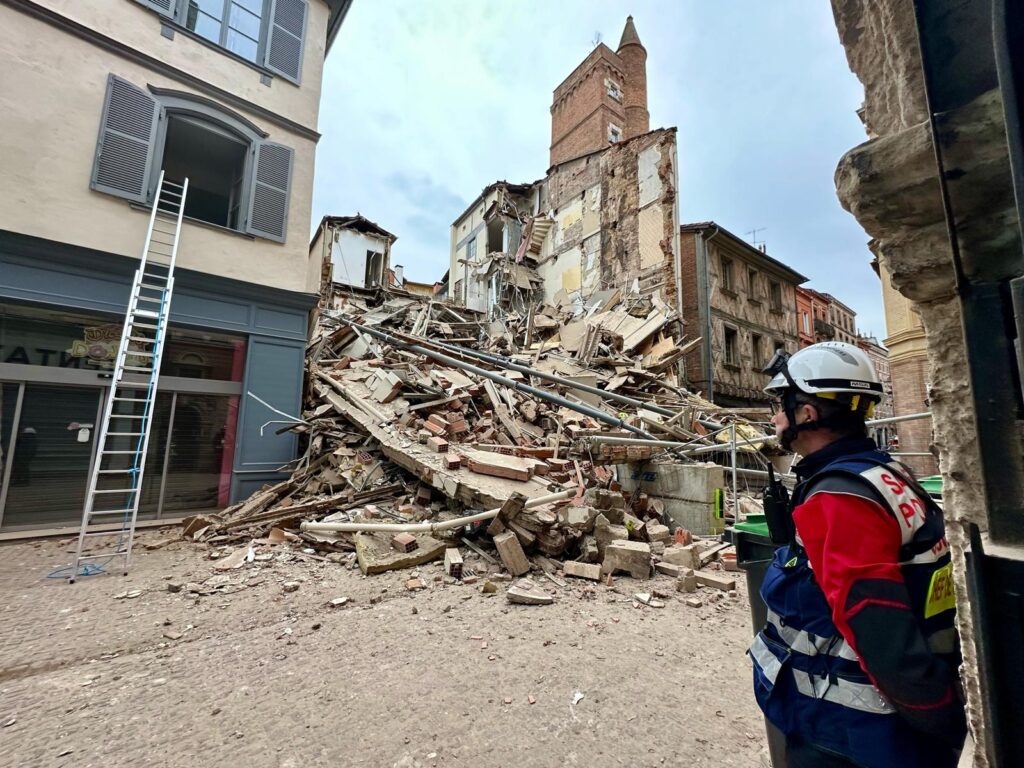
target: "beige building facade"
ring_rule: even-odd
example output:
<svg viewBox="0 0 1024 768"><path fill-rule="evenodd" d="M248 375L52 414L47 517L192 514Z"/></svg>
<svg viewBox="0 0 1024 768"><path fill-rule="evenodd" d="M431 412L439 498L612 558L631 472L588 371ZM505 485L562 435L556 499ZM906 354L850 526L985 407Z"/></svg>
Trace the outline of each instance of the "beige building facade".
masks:
<svg viewBox="0 0 1024 768"><path fill-rule="evenodd" d="M97 430L71 430L68 425L97 424L133 276L146 236L150 212L161 171L170 182L190 181L180 236L175 287L150 454L159 463L147 469L141 511L143 520L220 507L273 479L294 453L295 437L259 434L271 410L242 395L249 390L274 407L294 414L300 405L303 351L310 309L316 304L321 263L310 258L308 238L324 57L349 8L348 0L5 0L0 3L0 158L0 363L0 533L58 527L78 519Z"/></svg>
<svg viewBox="0 0 1024 768"><path fill-rule="evenodd" d="M884 343L889 351L889 366L892 390L893 415L900 416L922 413L930 410L928 346L924 324L912 301L895 289L882 263L878 263L887 333ZM899 453L916 454L900 457L921 476L929 476L939 473L938 459L932 455L932 427L931 418L897 423L895 432L898 439Z"/></svg>

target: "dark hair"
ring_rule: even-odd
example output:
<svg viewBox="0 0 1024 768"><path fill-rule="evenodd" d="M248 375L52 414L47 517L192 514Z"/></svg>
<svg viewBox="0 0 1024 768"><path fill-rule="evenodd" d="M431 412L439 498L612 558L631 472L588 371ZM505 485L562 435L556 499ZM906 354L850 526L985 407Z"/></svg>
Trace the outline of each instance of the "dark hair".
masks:
<svg viewBox="0 0 1024 768"><path fill-rule="evenodd" d="M865 423L865 415L862 411L850 409L850 403L839 400L834 400L804 395L797 395L797 402L810 405L817 409L820 417L821 426L845 437L866 437L868 432Z"/></svg>

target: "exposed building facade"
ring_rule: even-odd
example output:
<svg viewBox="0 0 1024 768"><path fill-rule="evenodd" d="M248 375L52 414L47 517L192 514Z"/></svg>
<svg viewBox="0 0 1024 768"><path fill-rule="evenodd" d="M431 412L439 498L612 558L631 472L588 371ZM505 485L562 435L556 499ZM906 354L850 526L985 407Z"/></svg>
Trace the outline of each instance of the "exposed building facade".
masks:
<svg viewBox="0 0 1024 768"><path fill-rule="evenodd" d="M358 214L354 216L325 216L321 221L310 243L310 258L324 265L320 292L327 296L325 290L328 280L336 286L370 290L387 286L390 278L390 250L397 237L373 222Z"/></svg>
<svg viewBox="0 0 1024 768"><path fill-rule="evenodd" d="M551 168L542 180L521 185L502 181L488 185L451 226L449 296L458 304L493 315L508 311L525 312L532 301L581 306L598 292L611 289L658 299L681 315L681 287L679 282L676 129L647 130L645 53L630 17L617 55L601 45L556 89L551 134L561 138L553 144ZM592 129L598 117L626 124L633 135L624 130L611 141L594 139ZM599 74L611 78L618 91L613 99ZM576 118L566 116L572 111L579 112Z"/></svg>
<svg viewBox="0 0 1024 768"><path fill-rule="evenodd" d="M640 40L631 15L626 23L617 52L600 42L591 53L554 91L551 109L552 114L550 160L551 166L588 154L622 140L636 137L649 131L649 113L647 108L646 51Z"/></svg>
<svg viewBox="0 0 1024 768"><path fill-rule="evenodd" d="M296 436L260 432L274 413L245 394L250 391L283 412L299 412L309 310L317 303L320 264L309 259L308 238L323 59L347 12L350 0L231 0L219 4L164 0L110 2L106 0L10 0L0 4L0 57L4 62L0 106L0 265L0 533L74 525L80 518L104 400L132 280L146 236L151 201L161 169L169 180L191 182L178 249L178 266L140 511L142 521L221 507L282 476L279 468L294 457Z"/></svg>
<svg viewBox="0 0 1024 768"><path fill-rule="evenodd" d="M686 356L686 374L691 386L718 404L737 407L762 407L769 399L762 391L769 377L760 372L778 348L793 353L798 349L796 290L805 277L713 222L682 225L680 230L681 278L685 327L689 338L702 337L702 343Z"/></svg>

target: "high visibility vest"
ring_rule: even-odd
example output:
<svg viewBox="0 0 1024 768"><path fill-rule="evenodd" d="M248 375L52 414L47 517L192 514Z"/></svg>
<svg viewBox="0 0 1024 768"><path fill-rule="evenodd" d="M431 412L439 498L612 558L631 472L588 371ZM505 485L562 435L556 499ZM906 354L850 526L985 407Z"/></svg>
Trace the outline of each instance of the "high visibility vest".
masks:
<svg viewBox="0 0 1024 768"><path fill-rule="evenodd" d="M935 765L922 752L922 736L909 726L863 671L855 653L833 623L831 610L814 576L800 541L778 549L760 590L768 609L768 623L753 641L749 653L754 663L755 696L766 717L785 734L797 734L811 743L868 768L924 768ZM826 476L831 479L827 491L855 495L884 505L903 530L900 565L917 621L934 653L958 655L950 557L941 511L932 499L908 486L906 471L883 453L871 451L837 459L794 489L793 509L802 504Z"/></svg>

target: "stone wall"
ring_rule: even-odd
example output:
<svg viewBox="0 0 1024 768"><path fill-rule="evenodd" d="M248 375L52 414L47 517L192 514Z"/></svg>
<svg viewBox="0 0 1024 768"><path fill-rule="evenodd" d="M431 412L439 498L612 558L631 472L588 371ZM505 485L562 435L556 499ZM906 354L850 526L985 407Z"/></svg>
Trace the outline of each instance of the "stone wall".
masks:
<svg viewBox="0 0 1024 768"><path fill-rule="evenodd" d="M835 174L839 199L873 238L871 246L896 290L915 302L926 332L934 439L943 476L947 529L954 557L958 603L958 623L965 657L962 675L968 699L968 712L976 744L974 766L988 766L986 735L989 730L977 667L978 654L965 578L966 525L973 522L984 532L988 529L975 417L952 259L925 100L913 7L911 0L832 0L835 19L851 68L865 86L865 102L861 114L871 139L844 155ZM1008 244L1017 219L1006 208L1006 143L999 100L992 91L979 94L942 116L944 149L957 172L946 176L952 188L963 180L958 215L967 225L961 232L961 251L968 263L974 255L990 253L988 240L994 237ZM894 380L901 362L891 360ZM993 81L974 79L970 85ZM901 384L893 381L898 398ZM920 398L920 392L903 395Z"/></svg>

